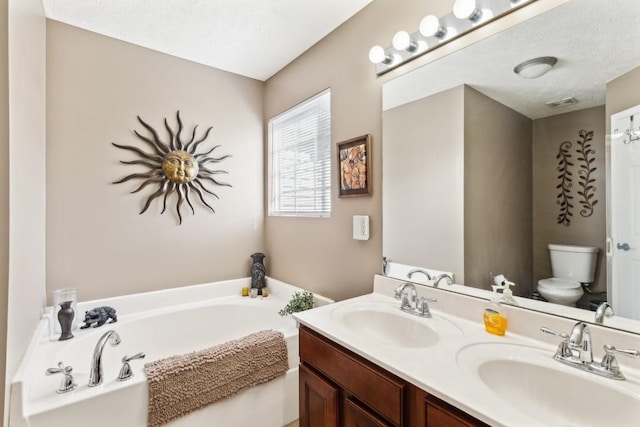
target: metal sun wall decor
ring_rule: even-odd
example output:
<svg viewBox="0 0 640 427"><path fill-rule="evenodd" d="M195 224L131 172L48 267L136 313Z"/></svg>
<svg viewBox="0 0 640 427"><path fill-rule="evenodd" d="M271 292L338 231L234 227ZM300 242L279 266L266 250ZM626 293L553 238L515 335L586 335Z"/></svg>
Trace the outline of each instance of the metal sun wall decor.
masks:
<svg viewBox="0 0 640 427"><path fill-rule="evenodd" d="M232 187L230 184L218 180L214 177L219 174L227 174L225 170L211 170L208 165L220 162L231 156L211 157L211 153L221 145L217 145L203 153L198 153L199 147L208 137L212 127L208 128L201 137L196 139L196 133L198 125L194 126L188 141L184 141L182 135L183 125L179 110L176 114L177 127L174 131L165 117L164 124L168 134L168 143L163 142L155 129L137 116L138 120L151 136L146 136L134 130L135 135L147 145L153 152L148 152L133 146L112 143L115 147L135 153L143 159L119 162L129 165L142 165L148 168L148 172L131 174L113 183L118 184L134 179L139 179L143 180L139 187L130 193L137 193L149 185L157 184L157 190L148 197L140 213L146 212L153 200L163 195L163 206L161 214L165 213L168 197L175 193L177 197L176 210L180 224L182 224L181 206L185 201L195 215L195 210L190 198L191 192L195 192L201 202L215 214L215 210L205 200L205 193L219 199L218 195L204 185L210 183L216 186Z"/></svg>
<svg viewBox="0 0 640 427"><path fill-rule="evenodd" d="M576 142L577 146L576 151L577 155L577 159L580 163L578 169L578 185L579 189L576 193L579 197L579 202L582 207L580 211L580 215L586 218L591 216L594 211L594 206L599 202L594 197L597 189L594 184L595 180L593 173L598 169L594 166L595 160L595 150L591 147L594 131L579 130L579 138ZM573 185L572 178L573 174L569 168L575 165L570 160L572 156L570 150L572 147L572 142L565 141L560 144L558 154L555 156L558 161L557 171L559 172L557 179L561 182L555 187L560 191L556 197L557 199L556 203L560 206L560 212L557 218L557 223L562 225L569 226L573 215L571 210L574 206L571 202L574 196L570 194Z"/></svg>

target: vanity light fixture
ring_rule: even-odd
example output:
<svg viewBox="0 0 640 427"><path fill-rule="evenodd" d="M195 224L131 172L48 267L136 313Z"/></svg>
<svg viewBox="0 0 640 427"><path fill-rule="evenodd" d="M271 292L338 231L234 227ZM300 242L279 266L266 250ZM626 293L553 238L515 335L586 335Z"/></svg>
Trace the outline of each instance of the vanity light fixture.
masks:
<svg viewBox="0 0 640 427"><path fill-rule="evenodd" d="M482 18L483 14L482 10L478 9L476 0L456 0L453 7L453 12L456 18L463 20L466 19L474 23L477 22Z"/></svg>
<svg viewBox="0 0 640 427"><path fill-rule="evenodd" d="M516 74L523 78L529 79L533 79L541 77L553 68L557 62L557 57L546 56L544 57L540 57L528 60L517 65L513 70Z"/></svg>
<svg viewBox="0 0 640 427"><path fill-rule="evenodd" d="M440 24L440 20L434 15L426 15L422 20L419 26L419 30L422 35L426 37L435 37L438 39L444 38L447 34L447 29Z"/></svg>
<svg viewBox="0 0 640 427"><path fill-rule="evenodd" d="M392 40L392 46L397 50L401 51L405 50L409 52L415 52L418 48L418 43L412 39L408 32L404 31L398 31L394 36Z"/></svg>
<svg viewBox="0 0 640 427"><path fill-rule="evenodd" d="M371 48L369 52L369 60L374 64L383 64L388 65L393 62L393 56L387 54L382 46L376 45Z"/></svg>
<svg viewBox="0 0 640 427"><path fill-rule="evenodd" d="M393 37L391 46L387 48L378 45L373 47L369 50L369 59L375 66L376 75L381 75L461 36L537 0L455 0L452 13L440 18L434 15L427 15L419 22L419 29L412 34L406 31L398 31Z"/></svg>

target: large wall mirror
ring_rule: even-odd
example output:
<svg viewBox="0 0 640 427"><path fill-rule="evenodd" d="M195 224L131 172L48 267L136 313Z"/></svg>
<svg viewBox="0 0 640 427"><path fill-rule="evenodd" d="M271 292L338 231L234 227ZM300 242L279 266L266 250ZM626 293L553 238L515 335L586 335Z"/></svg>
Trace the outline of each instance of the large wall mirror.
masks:
<svg viewBox="0 0 640 427"><path fill-rule="evenodd" d="M622 237L611 235L610 224L617 212L609 204L611 179L610 145L616 142L611 129L611 117L640 103L640 1L573 0L388 82L383 85L383 256L395 263L454 273L456 282L475 289L490 289L492 275L503 274L516 284L515 295L538 299L538 282L558 276L551 269L549 244L597 249L592 279L570 313L579 318L601 301L613 301L612 293L625 292L623 286L640 288L637 275L621 278L611 270L612 257L625 246ZM541 56L557 58L551 69L537 78L515 74L516 65ZM555 304L535 301L534 308L556 313ZM614 317L639 319L634 313L616 312ZM628 291L628 295L639 294L634 304L640 308L640 292ZM634 199L640 199L636 185ZM637 323L629 329L640 330ZM631 208L640 203L629 202Z"/></svg>

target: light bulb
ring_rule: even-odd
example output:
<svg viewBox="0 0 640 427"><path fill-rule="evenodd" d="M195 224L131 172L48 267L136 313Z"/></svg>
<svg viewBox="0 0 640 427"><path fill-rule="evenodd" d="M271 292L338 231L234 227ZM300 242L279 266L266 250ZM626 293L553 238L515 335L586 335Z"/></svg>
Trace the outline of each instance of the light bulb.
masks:
<svg viewBox="0 0 640 427"><path fill-rule="evenodd" d="M456 0L453 7L453 12L456 18L461 19L467 19L473 21L478 20L482 14L482 12L476 8L476 0Z"/></svg>
<svg viewBox="0 0 640 427"><path fill-rule="evenodd" d="M392 43L394 48L400 51L404 50L408 50L412 45L411 36L405 31L399 31L393 36Z"/></svg>
<svg viewBox="0 0 640 427"><path fill-rule="evenodd" d="M373 64L385 63L389 62L389 58L386 54L383 47L378 45L376 45L371 48L369 52L369 58L370 62L375 63Z"/></svg>
<svg viewBox="0 0 640 427"><path fill-rule="evenodd" d="M440 20L434 15L426 15L422 20L419 26L419 30L422 35L426 37L434 36L438 38L441 38L445 36L448 31L440 25Z"/></svg>

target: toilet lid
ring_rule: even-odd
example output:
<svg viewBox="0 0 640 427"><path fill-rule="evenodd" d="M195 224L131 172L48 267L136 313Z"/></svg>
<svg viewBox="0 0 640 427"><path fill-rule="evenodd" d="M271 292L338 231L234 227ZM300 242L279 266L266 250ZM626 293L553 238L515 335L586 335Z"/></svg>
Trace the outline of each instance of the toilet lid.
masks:
<svg viewBox="0 0 640 427"><path fill-rule="evenodd" d="M546 278L548 279L543 279L538 282L538 287L546 288L561 289L573 289L580 288L581 286L580 282L576 281L554 278Z"/></svg>

